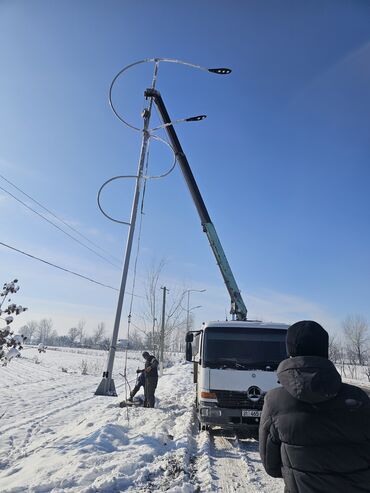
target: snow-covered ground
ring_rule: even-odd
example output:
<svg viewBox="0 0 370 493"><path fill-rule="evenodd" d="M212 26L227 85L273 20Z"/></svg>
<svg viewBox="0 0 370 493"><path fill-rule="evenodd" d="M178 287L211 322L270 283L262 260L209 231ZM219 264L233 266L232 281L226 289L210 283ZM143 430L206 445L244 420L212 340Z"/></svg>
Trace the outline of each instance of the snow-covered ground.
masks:
<svg viewBox="0 0 370 493"><path fill-rule="evenodd" d="M2 390L0 406L0 492L5 493L95 493L127 491L144 492L168 491L172 493L211 492L283 493L282 481L268 477L263 470L256 441L218 432L198 432L194 412L194 391L191 372L192 366L182 360L182 356L173 356L171 366L166 368L156 390L157 406L154 410L140 407L121 408L117 405L123 399L125 387L123 378L119 374L124 370L124 353L117 353L114 378L120 397L95 397L94 393L106 363L107 353L93 350L59 348L40 355L35 348L25 348L22 358L12 360L8 367L0 367ZM135 380L135 370L143 364L140 353L128 352L128 380Z"/></svg>
<svg viewBox="0 0 370 493"><path fill-rule="evenodd" d="M105 364L106 354L98 351L52 351L39 355L35 349L25 349L22 358L13 360L7 367L1 367L2 397L0 407L0 430L1 437L0 456L0 489L1 493L30 492L77 492L82 493L128 491L153 491L187 484L186 470L190 470L187 463L190 457L189 446L193 420L191 379L190 368L186 363L180 363L166 369L157 389L157 409L134 408L124 409L117 406L124 396L124 379L117 374L115 381L120 397L97 397L93 395L100 380L100 366ZM135 379L135 370L143 365L140 353L128 355L129 378ZM88 368L98 369L98 375L81 375L82 361L88 361ZM123 353L119 353L116 363L117 373L123 371Z"/></svg>

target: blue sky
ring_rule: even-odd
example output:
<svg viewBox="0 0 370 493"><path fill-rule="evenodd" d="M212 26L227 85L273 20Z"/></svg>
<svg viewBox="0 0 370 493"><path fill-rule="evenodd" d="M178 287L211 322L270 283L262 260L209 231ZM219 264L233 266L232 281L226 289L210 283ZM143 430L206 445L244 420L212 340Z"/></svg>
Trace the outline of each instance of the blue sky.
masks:
<svg viewBox="0 0 370 493"><path fill-rule="evenodd" d="M229 66L233 71L229 77L220 77L172 64L161 66L158 85L172 119L206 113L204 122L178 125L178 133L243 295L251 317L291 322L312 317L334 331L348 314L359 313L370 319L370 250L369 145L370 77L370 3L363 1L242 1L165 2L91 1L0 1L0 173L121 259L128 229L105 220L96 207L96 193L102 182L114 175L135 173L141 136L122 125L108 108L107 93L111 80L122 67L137 60L152 57L172 57L207 66ZM208 290L202 294L192 293L192 306L203 305L195 312L197 321L223 318L230 302L181 174L178 168L167 179L148 183L138 275L137 294L142 294L146 272L152 262L167 258L163 281L173 292L191 288ZM1 271L3 282L18 277L22 286L17 300L31 309L21 320L51 317L60 334L84 318L90 331L102 319L110 326L115 309L116 294L1 248ZM121 273L86 251L1 192L1 241L118 287ZM139 125L145 87L150 85L151 67L137 67L116 85L115 102L128 119ZM133 190L131 183L116 183L103 197L105 206L112 214L128 218ZM150 168L154 174L166 169L172 160L169 152L156 143L152 144ZM14 192L1 178L0 185Z"/></svg>

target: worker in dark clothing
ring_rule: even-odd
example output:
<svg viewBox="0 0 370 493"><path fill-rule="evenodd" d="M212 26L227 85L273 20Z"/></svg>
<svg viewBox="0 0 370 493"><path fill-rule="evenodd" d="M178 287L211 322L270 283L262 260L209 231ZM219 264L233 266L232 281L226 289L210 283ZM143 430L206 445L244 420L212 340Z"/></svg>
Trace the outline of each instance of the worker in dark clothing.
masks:
<svg viewBox="0 0 370 493"><path fill-rule="evenodd" d="M129 396L128 401L133 402L133 398L137 393L140 389L142 387L144 387L145 390L145 371L140 370L140 374L139 372L138 375L135 387L134 387L130 393L130 398Z"/></svg>
<svg viewBox="0 0 370 493"><path fill-rule="evenodd" d="M155 391L157 386L158 380L158 361L154 355L150 355L146 350L142 355L145 361L145 366L144 370L136 370L139 372L143 371L145 374L145 381L144 394L145 398L144 403L144 407L153 408L155 403Z"/></svg>
<svg viewBox="0 0 370 493"><path fill-rule="evenodd" d="M277 372L278 378L282 386L266 393L259 429L259 447L263 464L268 474L273 477L283 477L286 493L370 493L370 399L361 389L341 382L341 378L334 365L328 359L328 334L318 323L311 321L302 321L294 324L288 329L286 342L288 358L280 363Z"/></svg>

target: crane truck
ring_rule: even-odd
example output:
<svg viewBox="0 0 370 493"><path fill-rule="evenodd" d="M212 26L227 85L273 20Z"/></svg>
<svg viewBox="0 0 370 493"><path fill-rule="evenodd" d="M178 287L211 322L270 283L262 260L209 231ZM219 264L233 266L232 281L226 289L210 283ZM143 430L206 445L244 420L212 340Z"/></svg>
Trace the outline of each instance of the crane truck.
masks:
<svg viewBox="0 0 370 493"><path fill-rule="evenodd" d="M247 320L247 309L214 226L212 222L189 164L160 93L155 88L145 90L145 96L152 98L156 105L185 180L200 218L203 230L206 234L231 300L232 321L214 321L204 323L200 329L189 331L186 335L186 359L193 363L194 382L196 386L196 409L200 429L218 426L224 428L238 428L256 431L260 419L265 393L272 388L278 386L276 371L278 364L286 358L285 339L288 325L279 323L266 323L256 320Z"/></svg>

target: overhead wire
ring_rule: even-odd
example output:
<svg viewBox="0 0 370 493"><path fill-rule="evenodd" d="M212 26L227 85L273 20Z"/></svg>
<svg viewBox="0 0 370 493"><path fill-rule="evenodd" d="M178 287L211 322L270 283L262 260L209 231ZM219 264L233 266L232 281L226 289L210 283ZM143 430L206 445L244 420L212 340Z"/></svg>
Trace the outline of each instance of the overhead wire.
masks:
<svg viewBox="0 0 370 493"><path fill-rule="evenodd" d="M12 246L0 241L0 245L22 254L26 256L39 261L53 267L66 272L102 286L113 290L118 291L118 289L109 285L103 283L94 279L66 268L59 266L58 265L31 254Z"/></svg>
<svg viewBox="0 0 370 493"><path fill-rule="evenodd" d="M9 195L22 205L40 217L73 240L99 257L110 264L115 267L120 267L115 263L114 263L107 258L85 244L67 232L45 216L31 207L13 194L1 186L0 185L0 190L1 190Z"/></svg>
<svg viewBox="0 0 370 493"><path fill-rule="evenodd" d="M55 214L55 213L35 199L0 173L0 178L1 178L32 201L62 223L87 241L99 249L107 254L115 260L120 263L121 261L106 250L90 239L85 235L79 231L79 230L72 226L66 221L60 217Z"/></svg>
<svg viewBox="0 0 370 493"><path fill-rule="evenodd" d="M118 288L108 285L89 277L79 273L66 268L60 266L54 263L41 258L19 249L6 243L0 241L0 245L10 249L26 256L63 271L71 274L88 281L101 286L117 291L119 291ZM138 298L145 298L143 296L128 292L128 294Z"/></svg>

